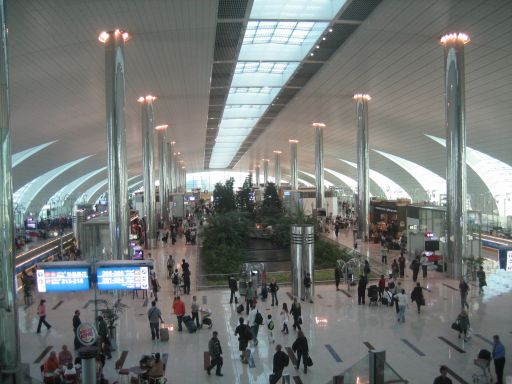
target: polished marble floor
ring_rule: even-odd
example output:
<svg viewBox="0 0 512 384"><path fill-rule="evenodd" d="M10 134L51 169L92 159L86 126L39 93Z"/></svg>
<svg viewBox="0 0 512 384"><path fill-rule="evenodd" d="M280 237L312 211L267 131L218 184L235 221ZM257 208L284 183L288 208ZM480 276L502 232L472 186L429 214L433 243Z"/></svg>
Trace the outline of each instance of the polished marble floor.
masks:
<svg viewBox="0 0 512 384"><path fill-rule="evenodd" d="M394 308L358 306L355 288L351 290L352 297L335 289L333 285L320 285L316 287L314 304L302 304L304 324L303 328L310 345L310 353L315 365L305 374L289 365L288 370L292 376L299 376L304 384L330 382L332 376L340 373L368 354L368 344L377 349L385 349L388 362L408 381L415 384L430 384L437 375L439 364L445 364L465 382L472 382L472 374L480 370L472 362L481 348L490 348L488 342L496 332L500 335L507 349L506 373L512 383L512 276L496 280L500 290L489 287L489 293L479 297L476 287L471 286L469 319L476 335L468 342L461 341L450 327L460 309L458 282L444 278L432 271L422 284L431 291L425 291L427 305L419 315L414 304L408 306L405 324L396 323ZM218 331L224 354L223 378L207 376L203 368L203 351L207 350L207 345L212 331L203 329L194 334L172 331L169 342L152 341L146 314L148 308L141 297L133 299L131 294L121 299L128 307L121 316L118 332L117 349L105 367L106 378L117 380L114 363L123 350L129 351L123 367L131 367L137 365L141 355L154 352L169 353L166 375L170 383L267 383L272 367L273 345L269 345L265 329L260 329L258 347L252 347L255 366L242 365L239 359L237 338L233 335L238 319L234 304L229 304L229 290L196 290L194 284L197 268L197 247L184 244L183 238L174 246L160 247L151 251L156 262L159 279L162 286L158 303L165 320L176 325L176 318L171 313L171 283L166 277L165 261L170 252L178 259L186 258L192 267L192 293L197 295L199 301L212 310L213 329ZM86 303L93 297L90 293L47 294L48 320L52 326L51 330L36 334L37 317L35 305L19 309L19 323L21 338L22 360L30 365L31 375L40 379L39 364L33 362L49 345L59 352L62 344L73 345L72 318L75 309L80 309L82 321L93 322L95 305ZM269 313L279 320L279 310L268 302L259 301L258 307L265 317ZM292 328L288 336L275 331L276 342L290 347L296 336ZM289 302L290 287L283 286L278 293L280 302ZM408 293L412 290L412 278L406 277L403 282ZM192 295L184 298L188 312ZM441 337L454 345L449 346ZM110 298L104 294L99 298Z"/></svg>

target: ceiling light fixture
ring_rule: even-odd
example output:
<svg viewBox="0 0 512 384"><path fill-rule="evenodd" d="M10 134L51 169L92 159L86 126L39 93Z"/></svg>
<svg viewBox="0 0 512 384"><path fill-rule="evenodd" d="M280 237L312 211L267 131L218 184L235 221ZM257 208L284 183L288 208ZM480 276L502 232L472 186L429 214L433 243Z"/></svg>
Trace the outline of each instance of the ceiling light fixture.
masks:
<svg viewBox="0 0 512 384"><path fill-rule="evenodd" d="M293 139L289 139L289 141L288 139L289 143L299 143L299 140Z"/></svg>
<svg viewBox="0 0 512 384"><path fill-rule="evenodd" d="M354 94L353 97L354 101L355 100L363 99L368 101L371 100L371 96L368 94Z"/></svg>
<svg viewBox="0 0 512 384"><path fill-rule="evenodd" d="M118 29L116 29L116 30L112 32L102 31L98 37L98 39L101 43L105 43L109 40L111 32L112 34L113 32L116 36L121 35L124 41L128 41L131 37L128 32L122 31Z"/></svg>
<svg viewBox="0 0 512 384"><path fill-rule="evenodd" d="M146 102L151 102L157 99L157 97L150 95L146 95L145 97L143 96L140 97L136 100L141 103Z"/></svg>
<svg viewBox="0 0 512 384"><path fill-rule="evenodd" d="M458 41L463 43L464 45L470 43L470 38L468 34L464 33L452 33L441 36L440 43L444 45L449 42L452 41Z"/></svg>
<svg viewBox="0 0 512 384"><path fill-rule="evenodd" d="M168 125L166 124L162 124L164 125L159 125L155 127L155 130L164 130L168 128Z"/></svg>
<svg viewBox="0 0 512 384"><path fill-rule="evenodd" d="M312 123L312 126L316 128L325 128L326 126L326 124L321 122L316 122Z"/></svg>
<svg viewBox="0 0 512 384"><path fill-rule="evenodd" d="M282 151L278 150L274 150L273 153L278 154L282 154Z"/></svg>

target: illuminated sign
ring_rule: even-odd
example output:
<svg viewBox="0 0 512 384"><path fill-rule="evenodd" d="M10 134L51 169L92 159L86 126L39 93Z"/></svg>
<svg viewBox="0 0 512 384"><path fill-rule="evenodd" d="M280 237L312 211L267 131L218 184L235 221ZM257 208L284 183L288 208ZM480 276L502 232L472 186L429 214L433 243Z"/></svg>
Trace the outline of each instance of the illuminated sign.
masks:
<svg viewBox="0 0 512 384"><path fill-rule="evenodd" d="M149 288L149 267L146 265L133 265L121 264L117 266L112 265L98 266L96 271L97 273L97 288L100 290L138 290L140 289L145 290Z"/></svg>
<svg viewBox="0 0 512 384"><path fill-rule="evenodd" d="M81 344L88 346L92 345L96 342L97 336L97 332L95 328L92 324L88 323L81 323L77 329L76 331L76 335Z"/></svg>
<svg viewBox="0 0 512 384"><path fill-rule="evenodd" d="M40 293L50 292L79 291L89 290L90 286L89 281L89 266L58 265L58 263L42 263L37 266L36 276L37 288Z"/></svg>

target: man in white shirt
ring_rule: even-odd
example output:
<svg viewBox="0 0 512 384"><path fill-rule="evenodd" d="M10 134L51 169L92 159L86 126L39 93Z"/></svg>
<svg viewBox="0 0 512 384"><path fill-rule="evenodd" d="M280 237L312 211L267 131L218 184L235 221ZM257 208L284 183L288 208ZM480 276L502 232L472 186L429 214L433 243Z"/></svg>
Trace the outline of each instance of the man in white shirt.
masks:
<svg viewBox="0 0 512 384"><path fill-rule="evenodd" d="M422 274L424 279L427 278L427 274L428 262L429 264L428 258L425 253L424 251L421 255L420 260L420 262L422 270Z"/></svg>
<svg viewBox="0 0 512 384"><path fill-rule="evenodd" d="M407 300L408 300L404 289L402 289L401 292L396 295L396 299L398 300L398 305L399 309L397 317L397 321L400 322L405 323L405 312L407 304Z"/></svg>
<svg viewBox="0 0 512 384"><path fill-rule="evenodd" d="M258 312L255 305L251 305L251 309L248 316L248 320L247 322L248 326L250 326L253 337L252 341L253 341L255 347L258 343L257 337L259 329L259 324L257 324L256 320L256 316Z"/></svg>

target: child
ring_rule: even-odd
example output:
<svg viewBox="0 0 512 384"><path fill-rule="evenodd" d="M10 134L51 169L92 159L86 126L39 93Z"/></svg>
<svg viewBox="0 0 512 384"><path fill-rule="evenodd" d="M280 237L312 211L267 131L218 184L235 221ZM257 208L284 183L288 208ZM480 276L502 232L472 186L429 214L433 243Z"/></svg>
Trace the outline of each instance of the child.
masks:
<svg viewBox="0 0 512 384"><path fill-rule="evenodd" d="M289 312L286 303L283 303L282 310L280 314L283 325L283 329L280 331L286 334L290 333L289 332L288 328L289 316Z"/></svg>
<svg viewBox="0 0 512 384"><path fill-rule="evenodd" d="M275 339L273 337L274 322L273 322L271 314L268 314L267 321L268 336L269 340L269 344L271 344L275 343Z"/></svg>

